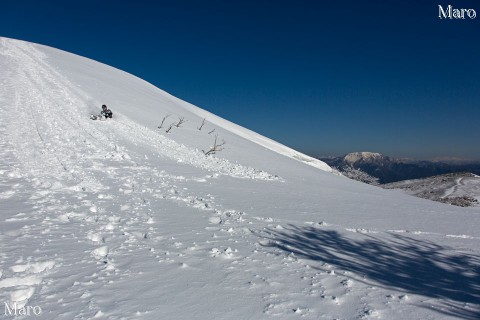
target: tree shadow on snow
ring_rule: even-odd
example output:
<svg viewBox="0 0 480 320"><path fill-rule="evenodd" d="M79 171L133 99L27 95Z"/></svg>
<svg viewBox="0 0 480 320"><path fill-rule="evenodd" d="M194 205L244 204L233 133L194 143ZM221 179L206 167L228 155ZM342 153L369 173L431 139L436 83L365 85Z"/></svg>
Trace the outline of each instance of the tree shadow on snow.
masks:
<svg viewBox="0 0 480 320"><path fill-rule="evenodd" d="M288 253L292 252L299 257L329 264L336 267L365 277L362 281L372 284L409 293L421 295L428 297L441 299L440 304L431 306L434 310L448 315L471 320L480 318L480 256L455 252L452 248L441 246L430 241L415 239L397 234L391 234L386 241L367 234L355 235L362 238L358 240L348 238L335 231L312 227L301 227L290 225L283 230L269 229L267 238L271 240L268 246L280 249Z"/></svg>

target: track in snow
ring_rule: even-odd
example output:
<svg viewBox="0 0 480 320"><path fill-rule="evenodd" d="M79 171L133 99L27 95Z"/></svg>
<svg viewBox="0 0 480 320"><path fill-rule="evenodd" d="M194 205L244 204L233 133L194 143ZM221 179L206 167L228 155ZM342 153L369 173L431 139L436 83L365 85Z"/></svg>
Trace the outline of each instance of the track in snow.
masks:
<svg viewBox="0 0 480 320"><path fill-rule="evenodd" d="M65 308L72 308L80 296L91 301L86 304L91 309L95 309L89 292L107 283L108 276L127 277L128 273L118 271L115 257L128 257L132 251L149 251L153 260L175 262L170 258L162 259L151 245L164 240L153 226L155 213L150 204L167 200L184 207L209 212L211 224L218 225L240 219L242 213L217 205L212 196L191 194L186 187L178 188L177 183L204 183L221 175L227 175L232 177L276 181L282 181L279 177L216 157L206 157L201 152L179 144L155 131L140 126L118 114L113 121L95 122L88 119L89 106L84 102L93 100L49 66L42 54L27 44L2 43L5 48L1 56L12 67L1 79L7 96L14 96L14 105L0 109L6 126L2 128L2 146L12 157L11 164L5 162L3 172L10 183L19 180L13 189L2 192L4 199L17 200L14 195L20 192L15 187L29 183L37 190L24 201L23 207L30 206L31 213L20 212L7 221L13 223L34 222L21 229L4 234L2 244L11 243L12 247L4 247L3 271L0 289L6 290L10 302L24 307L35 292L42 291L44 309L49 307L48 300L55 296L54 291L64 289L71 282L75 288L89 282L88 277L98 281L87 290L69 290L74 293L61 299ZM169 174L150 163L146 153L163 161L179 162L200 169L190 177ZM67 273L78 252L63 252L67 243L84 248L76 274L63 279L58 276ZM40 235L44 235L47 240L24 252L28 256L13 261L16 248L25 248ZM54 286L44 286L40 289L42 283L53 282L45 277L49 274L56 278ZM146 154L127 153L127 148L133 145ZM37 256L34 252L50 252L49 256ZM96 275L97 264L101 266L102 274ZM91 317L81 312L78 316ZM177 241L173 247L181 246Z"/></svg>

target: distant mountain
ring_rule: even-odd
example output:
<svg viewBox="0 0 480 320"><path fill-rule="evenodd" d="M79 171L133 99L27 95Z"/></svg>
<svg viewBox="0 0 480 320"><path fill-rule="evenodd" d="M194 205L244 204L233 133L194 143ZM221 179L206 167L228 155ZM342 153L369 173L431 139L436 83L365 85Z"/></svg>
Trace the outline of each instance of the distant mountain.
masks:
<svg viewBox="0 0 480 320"><path fill-rule="evenodd" d="M319 158L346 176L353 179L373 184L382 184L413 179L418 179L451 173L468 172L475 174L480 175L480 162L467 162L455 161L451 162L433 161L417 161L413 160L397 159L383 155L379 153L367 152L354 152L340 157Z"/></svg>

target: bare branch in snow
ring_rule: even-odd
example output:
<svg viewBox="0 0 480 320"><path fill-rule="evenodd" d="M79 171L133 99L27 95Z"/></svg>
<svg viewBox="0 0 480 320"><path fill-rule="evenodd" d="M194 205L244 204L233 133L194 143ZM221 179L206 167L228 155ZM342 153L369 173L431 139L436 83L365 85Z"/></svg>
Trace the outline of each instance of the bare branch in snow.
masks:
<svg viewBox="0 0 480 320"><path fill-rule="evenodd" d="M170 132L174 125L174 123L172 123L165 132L168 133Z"/></svg>
<svg viewBox="0 0 480 320"><path fill-rule="evenodd" d="M206 119L204 117L202 123L200 126L199 128L198 126L198 130L201 131L205 123Z"/></svg>
<svg viewBox="0 0 480 320"><path fill-rule="evenodd" d="M179 117L179 119L178 123L175 124L176 127L179 128L181 124L185 123L186 121L184 117Z"/></svg>
<svg viewBox="0 0 480 320"><path fill-rule="evenodd" d="M209 132L207 133L209 134L213 133L215 130L214 128L213 130L212 130Z"/></svg>
<svg viewBox="0 0 480 320"><path fill-rule="evenodd" d="M167 114L165 117L164 116L160 125L158 127L160 130L162 128L165 121L170 115L171 114Z"/></svg>
<svg viewBox="0 0 480 320"><path fill-rule="evenodd" d="M226 144L226 143L222 138L222 142L220 143L217 142L218 138L218 135L215 135L215 138L213 146L207 151L202 150L203 153L207 156L223 150L222 146Z"/></svg>

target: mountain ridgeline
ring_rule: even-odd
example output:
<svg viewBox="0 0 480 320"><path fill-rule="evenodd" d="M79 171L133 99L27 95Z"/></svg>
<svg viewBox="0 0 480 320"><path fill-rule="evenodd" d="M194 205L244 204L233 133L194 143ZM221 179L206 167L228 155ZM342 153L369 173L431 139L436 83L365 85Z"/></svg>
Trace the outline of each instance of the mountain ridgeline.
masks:
<svg viewBox="0 0 480 320"><path fill-rule="evenodd" d="M405 160L392 158L378 153L366 152L354 152L341 157L329 157L320 159L350 178L372 184L382 184L395 182L404 180L419 179L444 174L462 172L469 172L480 176L480 162L447 162Z"/></svg>

